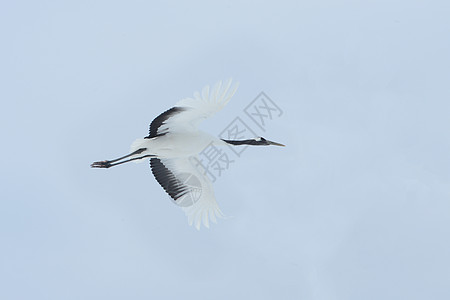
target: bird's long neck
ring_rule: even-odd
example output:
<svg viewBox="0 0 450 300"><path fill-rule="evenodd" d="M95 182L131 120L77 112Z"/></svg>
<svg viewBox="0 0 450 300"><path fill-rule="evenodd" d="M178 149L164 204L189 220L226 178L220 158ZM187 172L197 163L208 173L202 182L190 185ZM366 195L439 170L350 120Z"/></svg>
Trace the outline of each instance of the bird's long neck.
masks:
<svg viewBox="0 0 450 300"><path fill-rule="evenodd" d="M262 141L258 141L254 139L240 140L231 140L221 139L225 142L229 144L236 145L264 145Z"/></svg>

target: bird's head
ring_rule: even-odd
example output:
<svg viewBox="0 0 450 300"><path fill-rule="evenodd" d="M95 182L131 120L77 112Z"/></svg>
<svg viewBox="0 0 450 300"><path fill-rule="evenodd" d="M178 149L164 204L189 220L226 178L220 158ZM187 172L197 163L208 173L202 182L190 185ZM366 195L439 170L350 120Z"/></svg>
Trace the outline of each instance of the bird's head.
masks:
<svg viewBox="0 0 450 300"><path fill-rule="evenodd" d="M286 145L279 143L267 140L265 138L261 137L256 137L258 138L254 138L255 144L258 145L270 145L283 146L283 147Z"/></svg>

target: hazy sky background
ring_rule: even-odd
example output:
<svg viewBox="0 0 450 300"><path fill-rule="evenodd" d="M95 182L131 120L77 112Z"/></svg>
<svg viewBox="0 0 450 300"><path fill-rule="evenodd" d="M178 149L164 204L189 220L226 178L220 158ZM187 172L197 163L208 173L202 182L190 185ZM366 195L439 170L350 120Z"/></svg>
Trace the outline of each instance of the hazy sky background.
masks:
<svg viewBox="0 0 450 300"><path fill-rule="evenodd" d="M0 218L0 299L450 299L450 20L450 1L274 1L270 4L257 1L3 1L0 5L0 79L2 156ZM258 135L286 144L287 148L261 147L248 149L214 185L216 198L228 219L200 232L189 226L183 212L175 206L154 179L147 164L131 164L107 170L89 169L90 162L126 154L133 139L145 136L152 118L202 87L230 77L241 83L238 91L226 108L202 127L210 133L219 134L262 90L285 112Z"/></svg>

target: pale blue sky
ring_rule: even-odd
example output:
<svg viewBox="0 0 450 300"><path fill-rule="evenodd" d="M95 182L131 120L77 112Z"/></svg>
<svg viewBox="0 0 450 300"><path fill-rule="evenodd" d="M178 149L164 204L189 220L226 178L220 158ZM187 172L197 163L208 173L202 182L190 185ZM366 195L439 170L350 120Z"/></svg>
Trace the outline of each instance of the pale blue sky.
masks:
<svg viewBox="0 0 450 300"><path fill-rule="evenodd" d="M274 1L270 4L253 1L191 1L187 2L141 1L5 1L0 4L0 77L2 156L0 218L0 299L450 299L450 100L450 8L449 1ZM250 149L214 184L216 198L228 219L199 232L188 226L182 211L171 202L154 179L147 164L131 164L107 170L90 170L89 163L125 154L134 138L145 136L151 120L179 100L208 84L232 77L241 85L229 105L202 128L217 135L263 90L284 112L258 135L286 144L287 148L261 147Z"/></svg>

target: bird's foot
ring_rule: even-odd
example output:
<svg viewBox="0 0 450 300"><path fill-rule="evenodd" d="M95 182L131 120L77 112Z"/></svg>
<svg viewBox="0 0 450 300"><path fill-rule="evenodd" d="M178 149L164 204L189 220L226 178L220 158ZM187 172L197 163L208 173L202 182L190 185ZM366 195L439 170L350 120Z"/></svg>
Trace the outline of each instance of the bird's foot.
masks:
<svg viewBox="0 0 450 300"><path fill-rule="evenodd" d="M91 166L93 168L107 168L111 167L111 165L110 161L106 160L104 161L100 161L92 163Z"/></svg>

